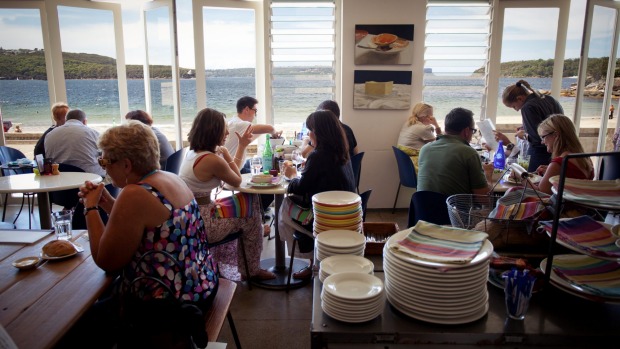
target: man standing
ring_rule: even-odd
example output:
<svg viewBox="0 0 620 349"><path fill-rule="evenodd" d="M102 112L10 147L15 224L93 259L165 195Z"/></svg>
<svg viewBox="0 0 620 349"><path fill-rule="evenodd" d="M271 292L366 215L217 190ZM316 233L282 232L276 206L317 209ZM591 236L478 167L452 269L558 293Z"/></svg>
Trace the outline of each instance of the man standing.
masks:
<svg viewBox="0 0 620 349"><path fill-rule="evenodd" d="M66 115L69 110L69 106L63 102L58 102L53 105L51 109L52 115L53 125L45 131L37 142L34 149L34 156L41 154L45 157L45 150L44 143L46 135L50 132L56 127L64 125L66 121Z"/></svg>
<svg viewBox="0 0 620 349"><path fill-rule="evenodd" d="M87 122L87 118L85 113L77 108L68 112L66 116L66 121L64 125L57 127L47 135L44 142L46 158L53 158L54 162L72 165L80 168L86 172L98 174L104 177L106 173L98 163L97 159L99 155L97 144L99 136L98 132L86 126Z"/></svg>
<svg viewBox="0 0 620 349"><path fill-rule="evenodd" d="M235 154L238 147L238 139L235 135L235 131L242 135L249 126L250 128L255 140L259 135L266 134L271 134L271 138L279 138L282 132L283 131L276 131L272 125L262 124L257 124L253 125L252 123L257 113L257 106L258 102L255 98L248 96L244 96L238 100L236 105L237 113L228 123L229 136L226 138L225 146L230 154ZM248 172L242 171L242 173L249 173ZM249 170L249 166L246 167ZM245 164L243 167L246 168Z"/></svg>
<svg viewBox="0 0 620 349"><path fill-rule="evenodd" d="M483 171L479 155L469 144L476 130L474 126L473 112L463 108L455 108L448 113L445 119L445 131L443 135L439 135L436 141L426 144L420 149L417 190L438 192L449 196L456 194L475 194L486 195L489 191L489 185Z"/></svg>

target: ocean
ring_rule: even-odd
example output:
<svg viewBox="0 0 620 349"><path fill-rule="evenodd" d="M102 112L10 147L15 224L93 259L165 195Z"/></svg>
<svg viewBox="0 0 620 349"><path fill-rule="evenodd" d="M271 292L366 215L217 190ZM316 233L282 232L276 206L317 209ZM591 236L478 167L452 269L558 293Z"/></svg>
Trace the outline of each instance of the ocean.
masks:
<svg viewBox="0 0 620 349"><path fill-rule="evenodd" d="M33 80L0 80L0 105L3 119L22 124L23 132L41 132L51 124L47 81ZM87 112L89 125L106 126L120 123L117 80L66 80L68 103L72 108L79 108ZM441 120L448 111L456 106L470 109L478 115L480 110L483 79L467 78L458 80L425 74L424 100L435 107L435 116ZM277 108L275 118L277 124L300 124L310 112L314 111L319 102L330 97L325 92L327 84L325 80L307 81L301 87L299 80L279 81L278 91L274 98L274 104ZM235 104L238 98L245 95L254 95L254 77L214 77L207 80L207 103L209 107L219 110L230 116L235 115ZM151 80L153 115L156 124L161 125L172 124L173 118L172 98L166 97L171 89L171 80ZM181 87L181 115L183 124L190 124L197 112L195 93L195 80L185 79L180 81ZM129 102L129 109L145 109L144 94L144 84L142 80L128 80ZM596 116L601 113L602 99L587 98L584 102L582 116ZM549 90L551 86L551 78L525 78L535 88ZM561 97L560 101L567 115L573 114L575 98L570 97ZM503 116L520 115L512 109L505 108L500 100L497 114ZM500 83L500 91L510 84L514 83L519 78L501 78ZM569 88L571 84L576 82L576 78L563 78L562 89ZM293 92L303 90L304 94L300 95Z"/></svg>

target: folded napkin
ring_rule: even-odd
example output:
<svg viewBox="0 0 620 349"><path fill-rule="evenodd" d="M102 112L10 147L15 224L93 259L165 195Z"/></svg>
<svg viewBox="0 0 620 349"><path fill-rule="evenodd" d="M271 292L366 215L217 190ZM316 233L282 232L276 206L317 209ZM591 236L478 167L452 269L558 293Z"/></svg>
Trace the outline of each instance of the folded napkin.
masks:
<svg viewBox="0 0 620 349"><path fill-rule="evenodd" d="M558 226L557 238L566 243L593 256L597 256L613 258L620 258L620 248L614 243L618 238L613 235L608 228L588 216L583 216L560 220ZM552 229L553 221L541 221L540 223L544 230L551 233Z"/></svg>
<svg viewBox="0 0 620 349"><path fill-rule="evenodd" d="M564 197L572 201L595 205L598 204L620 204L620 179L612 180L599 180L595 181L569 178L566 178L564 188ZM559 185L559 176L554 176L549 179L556 193Z"/></svg>
<svg viewBox="0 0 620 349"><path fill-rule="evenodd" d="M559 255L554 258L553 263L553 270L557 275L570 283L587 290L591 293L598 295L616 297L620 297L620 264L614 261L603 260L583 255Z"/></svg>
<svg viewBox="0 0 620 349"><path fill-rule="evenodd" d="M464 264L468 263L477 255L488 236L486 233L456 228L437 225L420 220L414 227L410 228L410 232L406 237L393 247L397 250L422 259L435 262L457 264Z"/></svg>

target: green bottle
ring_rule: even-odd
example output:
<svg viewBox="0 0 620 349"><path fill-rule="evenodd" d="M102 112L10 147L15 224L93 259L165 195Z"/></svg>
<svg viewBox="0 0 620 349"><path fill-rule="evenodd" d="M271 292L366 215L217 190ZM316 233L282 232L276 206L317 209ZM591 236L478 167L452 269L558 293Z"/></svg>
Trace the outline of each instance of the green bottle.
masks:
<svg viewBox="0 0 620 349"><path fill-rule="evenodd" d="M263 161L263 172L267 172L268 173L273 167L273 153L270 142L270 134L266 134L266 140L264 150L262 155Z"/></svg>

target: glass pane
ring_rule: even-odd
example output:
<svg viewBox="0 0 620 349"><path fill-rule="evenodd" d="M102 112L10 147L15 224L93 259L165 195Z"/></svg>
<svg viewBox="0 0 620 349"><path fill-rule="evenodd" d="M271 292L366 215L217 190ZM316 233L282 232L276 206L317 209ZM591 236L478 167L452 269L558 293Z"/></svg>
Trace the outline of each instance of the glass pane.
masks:
<svg viewBox="0 0 620 349"><path fill-rule="evenodd" d="M12 126L5 135L6 144L19 149L29 158L33 158L33 146L39 135L51 125L51 117L43 43L41 27L40 13L38 9L0 9L0 110L3 120L12 122ZM19 128L26 133L36 133L27 144L17 138L23 138L23 134L15 133Z"/></svg>
<svg viewBox="0 0 620 349"><path fill-rule="evenodd" d="M111 126L120 123L120 108L119 103L113 21L113 15L111 11L59 6L58 10L62 51L67 93L67 102L71 108L78 108L83 110L88 117L88 126L101 132Z"/></svg>

